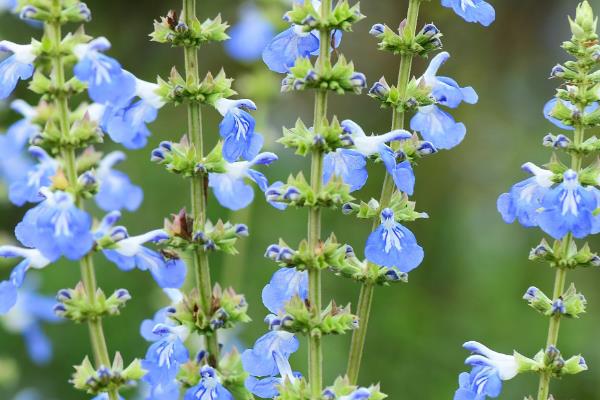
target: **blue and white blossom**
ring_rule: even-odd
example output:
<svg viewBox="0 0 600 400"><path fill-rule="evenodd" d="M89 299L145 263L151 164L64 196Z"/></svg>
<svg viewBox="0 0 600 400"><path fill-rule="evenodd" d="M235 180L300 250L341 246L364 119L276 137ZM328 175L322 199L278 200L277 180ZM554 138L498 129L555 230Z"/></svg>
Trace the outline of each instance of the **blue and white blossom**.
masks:
<svg viewBox="0 0 600 400"><path fill-rule="evenodd" d="M466 134L466 126L462 123L457 123L450 114L441 109L438 105L450 108L456 108L463 102L474 105L478 100L478 96L472 87L461 88L457 82L450 78L437 76L438 69L451 57L448 52L442 52L434 57L423 76L419 79L419 83L430 87L437 104L420 107L411 120L411 129L419 132L425 140L430 141L437 149L450 149L461 143Z"/></svg>
<svg viewBox="0 0 600 400"><path fill-rule="evenodd" d="M36 203L45 199L40 193L40 188L52 186L52 179L56 174L59 167L59 163L41 148L36 146L31 146L28 153L38 160L39 162L30 168L25 176L12 182L9 187L9 198L12 203L18 206L23 206L26 202Z"/></svg>
<svg viewBox="0 0 600 400"><path fill-rule="evenodd" d="M227 52L232 58L245 62L252 62L260 59L264 49L275 35L275 30L273 25L263 15L257 7L253 5L244 5L240 10L240 21L232 26L228 32L230 39L225 44L225 48Z"/></svg>
<svg viewBox="0 0 600 400"><path fill-rule="evenodd" d="M7 52L12 54L0 63L0 100L5 99L10 96L15 89L19 80L26 80L32 77L34 70L34 64L36 57L35 50L33 45L21 45L8 41L4 40L0 42L0 52Z"/></svg>
<svg viewBox="0 0 600 400"><path fill-rule="evenodd" d="M365 249L365 255L368 261L378 265L391 268L396 267L402 272L407 273L416 268L420 265L424 257L424 251L417 243L416 239L413 233L395 220L394 213L391 209L387 208L381 212L381 225L371 233L367 241Z"/></svg>
<svg viewBox="0 0 600 400"><path fill-rule="evenodd" d="M568 130L573 131L575 127L566 125L558 119L551 116L551 113L558 103L559 102L574 113L578 112L577 107L572 103L568 101L556 98L553 98L545 104L543 111L545 118L557 127L564 130ZM589 114L597 110L600 105L596 101L586 107L584 111L584 115Z"/></svg>
<svg viewBox="0 0 600 400"><path fill-rule="evenodd" d="M537 220L539 225L542 230L556 239L561 239L570 232L577 238L583 238L592 233L598 233L600 229L598 218L594 213L598 207L599 194L597 189L593 187L584 187L580 184L578 174L572 170L567 170L563 175L563 182L546 192L542 200L542 209L539 213Z"/></svg>
<svg viewBox="0 0 600 400"><path fill-rule="evenodd" d="M214 368L205 365L200 370L201 379L197 385L192 387L185 392L184 400L233 400L234 398L232 394L223 386Z"/></svg>
<svg viewBox="0 0 600 400"><path fill-rule="evenodd" d="M168 240L169 236L164 230L154 230L141 235L122 238L123 230L117 227L116 232L113 228L117 240L113 247L103 250L103 254L120 269L124 271L130 271L136 268L142 271L149 271L154 279L161 288L178 288L182 286L185 280L186 272L186 267L184 262L180 259L168 258L161 254L142 245L149 242L158 243Z"/></svg>
<svg viewBox="0 0 600 400"><path fill-rule="evenodd" d="M265 192L268 187L268 182L266 177L261 173L253 169L254 166L261 165L269 165L279 158L273 153L267 152L256 155L251 161L240 161L226 164L224 173L209 173L209 185L213 190L215 196L221 205L232 210L239 210L245 208L253 201L254 195L254 191L252 187L246 183L247 179L253 181L257 184L261 191Z"/></svg>
<svg viewBox="0 0 600 400"><path fill-rule="evenodd" d="M503 218L506 223L512 223L516 220L522 225L526 227L534 227L538 225L538 219L539 211L542 206L542 199L549 189L553 184L552 178L554 174L550 171L541 168L532 163L527 163L522 166L523 170L534 176L514 185L508 193L504 193L498 198L497 207Z"/></svg>
<svg viewBox="0 0 600 400"><path fill-rule="evenodd" d="M263 143L263 137L254 131L256 124L254 118L245 110L256 110L257 108L253 101L246 99L236 100L220 99L214 104L217 111L224 117L219 126L220 136L224 139L222 153L226 161L230 162L234 162L241 158L247 160L251 160L255 158L262 147Z"/></svg>
<svg viewBox="0 0 600 400"><path fill-rule="evenodd" d="M182 364L186 363L189 359L189 353L184 343L190 334L189 328L183 325L175 326L164 324L159 324L154 327L153 332L159 339L150 346L142 363L142 367L149 372L143 379L152 386L170 387L173 382Z"/></svg>
<svg viewBox="0 0 600 400"><path fill-rule="evenodd" d="M250 374L245 383L246 388L255 395L261 398L275 398L278 394L277 386L281 384L285 379L293 383L297 379L298 373L293 372L289 363L289 359L290 355L297 351L299 345L298 340L293 333L282 331L271 331L266 334L257 340L253 348L247 350L242 353L242 363L245 371Z"/></svg>
<svg viewBox="0 0 600 400"><path fill-rule="evenodd" d="M162 290L170 298L170 305L159 310L154 314L153 318L144 320L140 326L140 334L146 341L153 342L161 339L160 337L154 333L154 327L160 324L174 325L173 321L168 318L169 311L183 300L183 294L180 290L167 288Z"/></svg>
<svg viewBox="0 0 600 400"><path fill-rule="evenodd" d="M7 245L5 246L0 246L0 257L5 258L23 258L13 269L8 280L0 282L0 314L4 314L10 311L17 303L19 290L23 285L27 271L31 269L41 269L46 267L52 262L41 254L41 252L35 249L30 249Z"/></svg>
<svg viewBox="0 0 600 400"><path fill-rule="evenodd" d="M475 354L467 358L465 363L473 367L472 373L462 373L459 377L459 389L455 392L454 400L484 400L488 397L495 398L500 395L502 387L502 382L514 378L519 372L518 364L514 356L498 353L477 342L472 341L464 344L463 347Z"/></svg>
<svg viewBox="0 0 600 400"><path fill-rule="evenodd" d="M353 144L354 149L339 149L333 153L328 153L324 158L323 176L324 182L328 182L333 176L341 177L344 182L349 185L352 191L358 190L363 187L367 180L368 176L366 165L366 158L378 154L384 163L389 174L394 178L397 188L411 195L414 189L414 176L409 160L401 163L396 162L397 155L386 143L394 141L407 140L412 138L412 134L404 130L397 130L381 135L367 136L359 125L350 120L345 120L341 124L345 134L350 138Z"/></svg>
<svg viewBox="0 0 600 400"><path fill-rule="evenodd" d="M299 271L294 268L282 268L275 272L270 281L263 289L262 294L262 301L269 311L275 314L282 312L286 303L290 301L293 297L298 296L304 301L308 298L308 271Z"/></svg>
<svg viewBox="0 0 600 400"><path fill-rule="evenodd" d="M63 256L73 260L78 260L87 254L92 248L94 241L91 231L92 219L90 215L76 206L74 198L70 193L59 191L52 192L47 188L43 188L39 191L45 199L27 212L23 219L17 226L15 230L16 237L24 246L38 249L47 259L54 261Z"/></svg>
<svg viewBox="0 0 600 400"><path fill-rule="evenodd" d="M441 3L444 7L452 8L456 14L463 18L466 22L479 23L486 27L492 24L495 20L495 9L490 4L483 0L442 0Z"/></svg>
<svg viewBox="0 0 600 400"><path fill-rule="evenodd" d="M31 359L37 364L45 364L50 361L52 354L52 344L41 328L42 323L56 323L60 321L53 310L55 303L55 298L43 296L37 293L35 289L32 285L27 284L19 289L19 296L18 300L8 313L0 316L0 323L8 332L22 335L25 341L28 353ZM3 299L0 299L0 307L4 307Z"/></svg>
<svg viewBox="0 0 600 400"><path fill-rule="evenodd" d="M135 211L140 205L143 199L143 192L140 187L132 184L128 176L124 173L113 169L115 165L125 160L126 156L122 151L115 151L105 156L99 164L96 174L99 184L98 192L95 198L96 203L103 211L111 211L125 209L129 211Z"/></svg>
<svg viewBox="0 0 600 400"><path fill-rule="evenodd" d="M110 42L104 37L99 37L86 44L80 44L75 46L74 53L78 60L74 68L74 73L77 79L88 84L88 94L92 100L101 104L110 104L116 107L121 107L127 104L134 95L136 90L136 81L134 76L124 71L118 61L104 54L111 46Z"/></svg>

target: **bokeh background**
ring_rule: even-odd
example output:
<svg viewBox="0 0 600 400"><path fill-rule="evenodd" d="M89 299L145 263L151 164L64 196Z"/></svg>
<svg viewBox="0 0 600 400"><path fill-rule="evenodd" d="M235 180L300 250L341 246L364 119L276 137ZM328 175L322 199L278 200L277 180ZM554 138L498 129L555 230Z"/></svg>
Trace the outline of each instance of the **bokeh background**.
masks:
<svg viewBox="0 0 600 400"><path fill-rule="evenodd" d="M431 218L409 225L426 251L426 260L410 277L410 283L379 289L376 294L361 378L363 384L379 382L392 399L452 399L466 354L460 344L469 339L479 340L500 351L533 355L545 344L547 319L528 308L521 296L531 284L550 292L554 273L547 266L527 261L529 249L540 241L540 232L504 224L495 209L496 197L524 176L519 167L528 160L542 165L551 155L540 144L543 135L554 129L541 115L542 105L550 98L557 83L547 79L552 66L566 57L558 45L569 36L566 14L574 14L576 0L496 0L497 22L489 29L466 23L434 0L423 4L420 24L433 21L445 33L444 48L454 56L441 71L462 84L475 86L481 101L476 106L461 106L454 115L468 126L468 135L460 147L422 160L417 170L416 202L419 210L428 212ZM276 267L262 257L265 247L281 238L295 244L305 236L306 211L296 209L283 213L269 207L259 196L249 210L232 215L211 200L209 216L248 222L251 232L239 257L231 258L212 257L214 278L246 294L254 321L238 333L240 342L250 345L266 330L261 321L266 311L260 302L261 290ZM179 6L179 1L163 0L128 1L116 0L88 0L95 19L86 27L93 36L106 36L114 43L111 55L144 80L167 75L173 64L183 67L181 52L147 40L154 19ZM230 58L220 44L204 47L200 56L202 71L218 71L222 65L231 77L244 77L235 84L242 96L258 98L260 130L267 135L268 147L281 157L266 173L271 180L284 178L290 173L306 168L309 163L274 142L284 126L291 126L299 116L310 122L312 113L312 96L299 94L278 95L278 77L260 64L242 64ZM42 399L71 400L86 397L70 388L66 378L89 350L87 328L66 323L44 328L54 342L54 360L45 367L37 367L28 360L22 338L0 330L0 399L11 399L22 388L37 387ZM152 126L153 135L147 149L130 152L122 168L145 190L145 200L139 211L123 218L131 233L140 233L161 225L164 217L188 204L187 182L149 162L149 151L162 140L179 138L185 131L185 109L166 107ZM589 300L588 314L576 321L564 321L559 344L565 355L584 353L591 371L553 384L556 399L600 399L600 274L592 269L568 274ZM97 269L100 286L111 292L120 286L129 289L133 297L120 317L107 319L105 325L111 351L120 350L127 359L144 356L147 345L138 334L139 323L166 302L149 275L139 272L124 273L98 256ZM357 25L354 33L345 35L341 49L372 82L383 76L394 82L399 59L377 50L376 41L367 34L372 23L381 22L395 26L404 18L407 0L364 1L361 8L368 18ZM349 96L332 96L330 110L342 119L352 118L368 131L384 133L390 125L390 114L367 96ZM329 211L324 214L324 234L334 231L339 239L361 249L369 231L369 224ZM40 273L43 293L52 294L79 281L79 268L73 263L62 262ZM350 335L325 339L326 383L344 371ZM342 303L356 302L359 286L351 281L326 275L323 297ZM0 38L21 42L41 33L7 14L0 18ZM241 1L199 1L201 16L210 18L220 12L227 21L236 22ZM0 207L0 228L5 242L11 240L12 230L25 211L9 205L2 192ZM507 384L501 398L520 399L537 390L537 376L524 375ZM375 168L366 188L360 193L361 198L378 197L384 171ZM207 111L204 130L215 143L219 116L214 111ZM306 371L306 345L291 359L296 370ZM0 126L8 126L17 116L5 111L0 114ZM22 85L17 94L33 100ZM417 62L415 73L420 74L425 63ZM0 277L8 276L9 268L2 269ZM592 247L598 249L597 239L591 239ZM594 0L596 10L600 11L600 1ZM108 142L102 149L116 148Z"/></svg>

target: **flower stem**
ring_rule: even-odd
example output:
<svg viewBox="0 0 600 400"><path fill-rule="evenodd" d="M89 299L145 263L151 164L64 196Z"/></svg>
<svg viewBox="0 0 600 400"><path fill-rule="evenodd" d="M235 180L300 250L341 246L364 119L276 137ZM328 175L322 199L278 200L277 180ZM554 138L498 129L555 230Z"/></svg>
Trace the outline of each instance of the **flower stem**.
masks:
<svg viewBox="0 0 600 400"><path fill-rule="evenodd" d="M364 282L361 288L357 309L357 315L359 319L359 327L353 332L348 362L347 373L349 379L352 384L357 384L366 339L371 307L374 293L374 286L372 282ZM406 95L411 73L413 58L412 52L401 55L397 86L400 92L400 98L406 101ZM415 38L421 0L410 0L406 22L405 30L410 33L411 37ZM388 207L391 201L395 188L394 182L391 176L386 173L379 202L382 209ZM405 122L405 112L394 108L392 116L392 130L403 129ZM379 227L379 215L373 221L372 231ZM380 268L376 265L369 263L368 268L372 269ZM395 143L392 143L392 147L395 147Z"/></svg>
<svg viewBox="0 0 600 400"><path fill-rule="evenodd" d="M557 267L555 278L552 300L555 300L564 294L566 283L567 268ZM557 346L559 332L561 321L561 315L558 314L551 317L548 331L546 347L553 346ZM542 373L540 377L537 400L547 400L550 392L550 381L552 377L551 372L547 371ZM576 124L573 145L578 146L585 141L585 129L581 124ZM581 154L574 152L571 157L571 169L579 173L581 169L583 159ZM562 250L562 254L566 255L573 239L573 235L570 233L563 239ZM583 105L578 106L582 116L585 108Z"/></svg>
<svg viewBox="0 0 600 400"><path fill-rule="evenodd" d="M45 33L56 51L52 59L52 64L54 84L58 88L64 88L66 84L64 63L59 48L62 38L62 28L60 22L45 23ZM110 367L111 363L105 337L101 318L97 317L88 320L88 328L96 367ZM80 266L82 281L91 306L95 303L97 287L93 258L92 253L88 253L80 261ZM54 102L57 112L59 127L62 137L70 136L69 111L68 101L66 95L58 93ZM78 177L77 173L75 149L71 147L61 148L64 172L71 188L76 186ZM118 400L118 394L116 389L111 389L108 394L110 400ZM84 209L83 199L76 198L77 205L80 209ZM61 6L60 1L55 0L52 5L60 12Z"/></svg>
<svg viewBox="0 0 600 400"><path fill-rule="evenodd" d="M199 291L201 305L206 316L210 315L212 303L212 287L208 255L202 248L195 248L193 260L196 280L196 286ZM200 174L191 178L191 194L192 214L195 224L194 229L204 229L206 222L207 198L206 188L207 186L206 175ZM197 157L203 157L203 138L202 113L200 104L196 102L188 102L188 133L191 143L196 150ZM189 46L185 48L185 57L186 79L189 84L195 84L199 82L198 56L198 48ZM217 365L219 357L219 347L217 331L205 336L207 350L209 354L209 362L213 367ZM184 21L189 27L196 16L196 0L183 0Z"/></svg>
<svg viewBox="0 0 600 400"><path fill-rule="evenodd" d="M309 332L309 380L312 399L320 399L323 385L323 366L322 339L320 331ZM308 272L309 284L309 301L313 311L320 317L322 305L321 280L321 271L316 268L310 268ZM314 252L319 244L321 233L321 211L319 207L314 207L309 210L308 233L309 246ZM327 117L328 94L326 90L318 90L315 97L314 122L314 132L318 134L322 130L324 122ZM311 187L314 193L318 193L322 186L323 162L323 154L321 150L315 149L312 154L311 165ZM320 33L320 46L319 57L317 61L317 72L323 72L330 61L331 31L324 28ZM323 19L327 19L331 12L332 0L322 0L320 13Z"/></svg>

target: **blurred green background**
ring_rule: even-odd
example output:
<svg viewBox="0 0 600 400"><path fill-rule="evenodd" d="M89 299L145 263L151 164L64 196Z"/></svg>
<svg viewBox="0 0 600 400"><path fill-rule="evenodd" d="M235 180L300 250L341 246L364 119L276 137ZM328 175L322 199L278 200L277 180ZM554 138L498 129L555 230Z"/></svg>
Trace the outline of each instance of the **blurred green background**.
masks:
<svg viewBox="0 0 600 400"><path fill-rule="evenodd" d="M459 148L423 159L417 170L416 202L419 210L428 212L431 218L409 225L426 251L425 263L411 274L409 283L381 289L376 292L361 380L363 384L379 382L392 399L452 399L466 353L460 346L466 340L479 340L499 351L533 355L545 344L547 320L530 309L520 297L531 284L550 291L554 273L545 265L527 262L528 251L542 238L540 232L504 224L495 208L497 196L523 177L519 167L528 160L542 165L551 155L540 145L543 135L554 128L541 116L542 105L552 96L557 82L546 79L552 66L566 58L558 45L569 36L566 14L574 14L576 0L496 0L497 22L489 29L467 24L435 0L423 4L419 25L433 21L445 33L444 48L454 56L441 71L464 85L473 85L481 97L476 106L463 106L452 114L468 126L468 136ZM254 322L240 331L240 339L250 346L265 330L262 319L266 312L260 301L260 293L276 267L263 257L264 248L282 238L293 245L305 236L305 210L276 211L259 197L245 214L232 216L234 221L248 219L251 233L242 255L233 259L211 258L214 277L246 294ZM153 19L180 7L179 1L163 0L129 1L115 0L88 0L95 19L85 28L94 36L107 36L114 45L110 54L138 76L151 81L158 74L166 76L174 63L182 69L182 52L148 41ZM0 388L0 399L11 399L21 387L38 387L44 399L85 399L66 382L73 368L89 351L87 328L66 323L45 328L55 345L55 359L47 366L39 369L28 360L21 337L0 332L0 381L10 381ZM139 212L124 215L124 222L134 234L161 226L164 217L188 204L188 183L149 162L149 151L163 139L176 140L185 132L185 109L166 107L152 126L153 135L147 149L130 152L122 168L145 190L145 200ZM568 273L589 301L588 315L577 321L564 321L559 346L565 355L583 353L591 371L554 383L552 391L557 399L600 399L600 345L600 278L595 270ZM97 256L98 283L108 292L120 287L129 289L133 298L120 317L107 319L105 326L111 351L120 350L127 359L144 356L147 345L138 334L139 324L166 301L148 274L138 272L124 273ZM372 24L380 21L394 27L404 18L407 0L364 1L361 8L368 18L357 25L354 33L345 35L341 49L372 82L383 76L394 82L399 59L377 50L376 41L367 34ZM291 172L306 169L308 162L273 143L283 126L292 126L298 116L311 122L312 96L297 94L275 95L274 101L259 103L257 118L270 148L281 157L266 173L270 180L285 178ZM202 70L216 72L223 66L230 77L248 76L237 87L245 98L257 72L277 93L279 77L259 65L243 65L229 58L220 44L203 48L200 58ZM382 110L368 96L332 97L330 110L342 119L352 118L369 132L386 133L390 124L390 111ZM324 215L324 236L332 232L361 252L370 225L328 210ZM51 295L61 288L74 286L79 279L79 268L73 263L62 262L41 272L43 292ZM325 342L326 383L344 371L350 335L327 338ZM356 301L359 285L341 278L325 276L324 298L343 303ZM21 42L41 33L6 14L0 18L0 38ZM212 17L220 11L225 19L235 23L241 1L198 1L201 17ZM525 375L507 384L501 398L520 399L537 391L537 376ZM25 211L11 206L3 199L0 210L0 226L8 236ZM378 197L383 177L383 169L375 168L366 188L360 194L361 198ZM205 113L205 131L211 142L217 141L219 116L211 109ZM306 345L291 359L295 369L306 371ZM231 217L212 200L209 215L214 219ZM17 94L33 100L22 84ZM5 112L2 126L17 118ZM415 73L420 75L425 63L417 62ZM13 358L18 371L3 362ZM594 0L596 10L600 12L600 1ZM108 142L102 149L117 148ZM3 280L9 269L0 271Z"/></svg>

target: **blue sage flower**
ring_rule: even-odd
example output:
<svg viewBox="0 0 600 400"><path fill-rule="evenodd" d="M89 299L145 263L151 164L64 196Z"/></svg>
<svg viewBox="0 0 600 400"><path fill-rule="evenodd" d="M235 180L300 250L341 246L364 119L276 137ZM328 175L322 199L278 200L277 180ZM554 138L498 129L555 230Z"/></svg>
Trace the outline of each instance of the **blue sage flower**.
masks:
<svg viewBox="0 0 600 400"><path fill-rule="evenodd" d="M305 301L308 297L308 275L307 271L299 271L294 268L282 268L275 272L270 281L264 288L262 292L262 301L269 311L275 314L278 314L283 311L286 303L290 301L293 297L298 296Z"/></svg>
<svg viewBox="0 0 600 400"><path fill-rule="evenodd" d="M0 100L5 99L10 96L16 87L19 80L26 80L32 77L34 70L34 63L36 56L32 45L21 45L8 41L4 40L0 42L0 52L7 52L14 53L0 63Z"/></svg>
<svg viewBox="0 0 600 400"><path fill-rule="evenodd" d="M165 324L159 324L154 327L153 333L160 338L150 346L142 363L142 367L149 372L142 378L152 386L162 385L166 386L170 386L175 378L182 364L186 363L189 359L189 353L184 343L190 333L189 328L183 325L177 326L173 326Z"/></svg>
<svg viewBox="0 0 600 400"><path fill-rule="evenodd" d="M271 331L264 335L256 341L253 348L247 350L242 353L242 363L245 371L250 375L246 380L245 385L247 389L255 395L261 398L275 398L278 394L277 386L281 384L285 378L293 383L299 374L293 372L288 360L291 354L297 351L299 345L296 337L291 333L283 331Z"/></svg>
<svg viewBox="0 0 600 400"><path fill-rule="evenodd" d="M394 141L405 140L413 138L409 132L402 130L397 130L381 135L367 136L359 125L350 120L345 120L341 124L345 134L349 137L355 149L339 149L333 153L329 153L324 157L323 179L325 183L335 176L341 177L345 183L349 185L352 191L362 188L366 182L368 177L366 166L366 158L378 154L384 163L389 174L393 177L398 189L406 192L411 195L414 189L414 176L410 162L396 163L396 154L386 143Z"/></svg>
<svg viewBox="0 0 600 400"><path fill-rule="evenodd" d="M579 111L575 105L571 102L555 98L553 98L545 104L543 111L545 118L560 129L573 131L575 127L567 125L551 115L552 112L559 102L564 106L570 110L574 113L578 113ZM600 105L596 101L585 108L584 113L586 115L593 112L597 110Z"/></svg>
<svg viewBox="0 0 600 400"><path fill-rule="evenodd" d="M454 12L468 22L479 23L486 27L492 24L495 20L495 9L490 4L483 0L442 0L441 3L444 7L451 8L455 11Z"/></svg>
<svg viewBox="0 0 600 400"><path fill-rule="evenodd" d="M252 187L246 183L246 179L253 180L264 193L268 187L268 182L265 176L261 173L251 168L257 165L269 165L278 159L276 155L272 153L267 152L256 155L251 161L241 161L226 164L226 171L223 173L209 173L209 185L213 190L215 196L221 205L232 210L239 210L248 206L252 201L254 197L254 191Z"/></svg>
<svg viewBox="0 0 600 400"><path fill-rule="evenodd" d="M371 262L378 265L391 268L396 267L402 272L407 273L419 266L424 257L424 251L417 243L416 239L413 233L399 223L395 221L394 213L391 209L387 208L381 212L381 224L376 230L372 232L367 241L365 249L365 257Z"/></svg>
<svg viewBox="0 0 600 400"><path fill-rule="evenodd" d="M52 357L52 345L50 341L43 331L41 325L43 323L56 323L60 321L53 310L56 302L53 297L48 297L38 294L35 286L28 283L23 288L19 289L19 297L14 307L6 314L0 317L0 324L4 326L9 332L22 335L25 341L26 347L31 360L37 364L45 364L49 362ZM1 298L0 300L0 307L3 306Z"/></svg>
<svg viewBox="0 0 600 400"><path fill-rule="evenodd" d="M465 363L474 367L471 373L461 373L459 377L459 389L455 392L454 400L484 400L488 397L495 398L500 395L502 387L502 381L509 380L515 377L518 373L518 365L515 357L495 352L483 345L477 342L472 341L464 344L463 347L475 354L467 358Z"/></svg>
<svg viewBox="0 0 600 400"><path fill-rule="evenodd" d="M35 146L31 146L28 151L32 156L38 159L38 163L30 168L25 176L12 182L9 187L9 198L12 203L18 206L23 206L26 202L36 203L45 199L40 193L41 187L49 187L52 183L52 179L56 174L59 167L59 163L47 154L42 148Z"/></svg>
<svg viewBox="0 0 600 400"><path fill-rule="evenodd" d="M247 99L237 100L221 99L215 102L215 108L224 118L219 126L220 136L224 139L222 153L226 161L230 162L234 162L241 158L248 160L255 158L262 147L263 143L263 138L254 131L255 127L255 120L246 110L256 110L255 103Z"/></svg>
<svg viewBox="0 0 600 400"><path fill-rule="evenodd" d="M7 12L5 11L11 12L15 12L18 4L18 0L0 0L0 12Z"/></svg>
<svg viewBox="0 0 600 400"><path fill-rule="evenodd" d="M140 326L140 334L146 341L153 342L160 340L160 337L154 333L154 327L160 324L174 325L174 322L170 319L168 317L169 312L178 304L183 300L183 294L180 290L167 288L162 290L170 298L170 305L159 310L155 313L152 319L145 319Z"/></svg>
<svg viewBox="0 0 600 400"><path fill-rule="evenodd" d="M264 49L262 56L264 62L270 70L279 73L288 73L295 63L298 58L306 58L319 51L320 45L320 40L317 34L313 32L304 32L302 27L294 25L273 38Z"/></svg>
<svg viewBox="0 0 600 400"><path fill-rule="evenodd" d="M355 390L351 393L347 395L339 397L339 400L368 400L371 396L371 391L366 388L362 387Z"/></svg>
<svg viewBox="0 0 600 400"><path fill-rule="evenodd" d="M212 367L205 365L200 370L200 382L186 391L184 398L184 400L233 400L234 398L230 392L223 386L216 372Z"/></svg>
<svg viewBox="0 0 600 400"><path fill-rule="evenodd" d="M441 109L438 105L456 109L463 102L474 105L479 99L473 88L469 87L462 88L451 78L437 76L438 69L451 57L448 52L442 52L432 59L429 66L423 76L419 79L419 83L430 87L437 104L421 107L411 120L411 129L419 132L425 140L430 141L437 149L450 149L461 143L466 134L466 126L462 123L457 123L450 114Z"/></svg>
<svg viewBox="0 0 600 400"><path fill-rule="evenodd" d="M80 44L75 46L74 51L78 61L74 68L75 77L81 81L88 84L88 94L93 101L103 104L109 103L114 106L119 107L123 106L128 103L135 93L136 89L136 81L134 76L124 71L118 61L104 54L111 46L109 41L103 37L99 37L86 44Z"/></svg>
<svg viewBox="0 0 600 400"><path fill-rule="evenodd" d="M90 215L76 206L73 196L69 193L60 191L52 192L48 188L43 188L39 191L45 199L26 213L22 221L16 226L15 233L17 238L25 247L36 248L48 259L54 261L63 256L73 260L78 260L87 254L92 248L94 241L91 231L92 219Z"/></svg>
<svg viewBox="0 0 600 400"><path fill-rule="evenodd" d="M95 198L96 203L103 211L111 211L125 209L129 211L135 211L140 205L143 199L143 192L140 187L132 184L128 176L122 172L112 169L116 164L122 162L126 158L124 152L116 151L105 156L99 165L96 174L99 184L98 194Z"/></svg>
<svg viewBox="0 0 600 400"><path fill-rule="evenodd" d="M497 201L497 207L503 218L506 223L513 223L516 219L523 227L534 227L538 225L538 220L539 210L542 206L542 199L549 189L553 184L552 178L554 174L550 171L541 168L531 163L527 163L522 166L523 170L534 176L514 185L509 192L501 195Z"/></svg>
<svg viewBox="0 0 600 400"><path fill-rule="evenodd" d="M138 236L122 238L124 228L117 227L112 229L116 234L116 242L113 247L103 250L103 254L120 269L124 271L130 271L136 268L142 271L149 271L154 279L161 288L179 288L184 284L186 273L186 267L184 262L180 259L169 258L158 252L147 248L142 245L148 242L159 243L169 239L169 235L163 230L154 230Z"/></svg>
<svg viewBox="0 0 600 400"><path fill-rule="evenodd" d="M537 218L539 226L542 230L556 239L561 239L568 233L572 233L575 238L583 238L592 233L597 233L598 229L596 219L598 218L593 214L598 207L598 198L597 189L593 188L585 188L580 184L577 173L572 170L567 170L563 175L563 182L554 188L547 191L542 200L542 209Z"/></svg>
<svg viewBox="0 0 600 400"><path fill-rule="evenodd" d="M13 270L10 275L9 280L0 282L0 314L5 314L10 311L13 306L17 303L19 290L23 285L27 271L30 269L40 269L44 268L50 264L50 260L43 256L41 252L35 249L29 249L12 246L0 246L0 257L5 258L23 258Z"/></svg>
<svg viewBox="0 0 600 400"><path fill-rule="evenodd" d="M267 20L256 6L252 5L244 5L240 11L240 21L231 27L228 32L230 39L225 44L225 48L227 52L232 58L245 62L252 62L260 59L264 49L274 36L275 32L273 25Z"/></svg>

